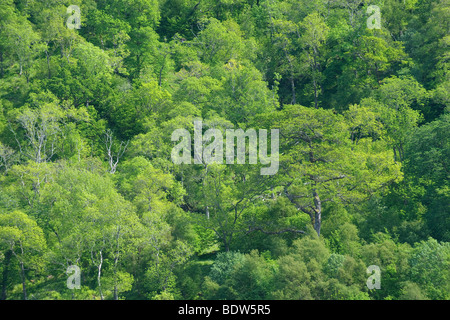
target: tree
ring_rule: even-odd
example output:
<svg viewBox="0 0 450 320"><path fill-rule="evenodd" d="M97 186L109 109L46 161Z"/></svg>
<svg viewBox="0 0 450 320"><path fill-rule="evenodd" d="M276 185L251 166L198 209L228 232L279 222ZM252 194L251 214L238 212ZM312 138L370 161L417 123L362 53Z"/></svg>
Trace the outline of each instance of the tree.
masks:
<svg viewBox="0 0 450 320"><path fill-rule="evenodd" d="M296 57L292 53L294 40L290 37L297 32L297 25L289 21L280 20L280 19L275 20L271 17L272 28L273 36L272 40L274 47L281 51L283 57L284 63L280 69L283 73L287 73L289 76L292 98L290 104L297 104L295 79L298 75L297 66L298 63Z"/></svg>
<svg viewBox="0 0 450 320"><path fill-rule="evenodd" d="M329 29L322 17L317 13L312 13L303 20L300 26L304 31L300 39L300 43L304 46L305 51L303 60L305 64L309 66L309 70L308 72L313 82L314 96L314 106L317 110L319 106L318 98L321 90L320 85L322 81L321 68L321 60L323 60L323 54L321 54L321 48L326 40Z"/></svg>
<svg viewBox="0 0 450 320"><path fill-rule="evenodd" d="M64 266L64 270L68 265L85 263L86 268L95 267L95 280L100 298L105 299L110 293L114 299L118 299L118 295L121 289L130 288L132 279L126 272L122 264L122 259L134 250L133 240L140 234L140 222L131 204L118 194L110 177L102 170L98 163L93 162L82 162L76 166L66 166L60 163L58 169L53 175L52 183L46 185L42 192L41 214L45 215L46 227L51 234L49 238L54 249L53 264ZM101 280L106 272L106 282Z"/></svg>
<svg viewBox="0 0 450 320"><path fill-rule="evenodd" d="M124 58L125 65L130 75L130 79L139 79L143 72L151 63L155 52L155 48L157 44L158 34L154 31L159 23L160 17L159 5L157 0L116 0L110 1L102 0L97 2L97 7L105 13L100 19L113 23L111 29L117 26L123 31L122 34L111 31L107 27L106 33L102 32L105 36L109 33L110 38L115 33L116 50L119 49L119 45L121 41L126 41L126 46L122 50L129 50L129 55L120 54L117 50L114 54L120 59Z"/></svg>
<svg viewBox="0 0 450 320"><path fill-rule="evenodd" d="M66 105L62 105L53 94L41 94L39 95L32 95L33 101L36 105L28 106L19 111L11 111L11 116L16 122L23 133L23 138L19 138L16 132L17 129L10 124L10 129L13 134L20 152L21 156L27 160L31 160L37 163L48 162L52 160L58 152L63 154L65 139L73 134L74 127L69 124L72 121L85 121L89 119L85 109L83 108L76 110Z"/></svg>
<svg viewBox="0 0 450 320"><path fill-rule="evenodd" d="M141 216L148 212L158 212L160 215L170 208L171 204L180 204L183 200L184 190L180 183L176 181L172 175L165 173L160 169L154 167L149 160L142 157L135 157L125 162L119 173L118 179L119 185L119 190L128 200L133 202L137 209L137 213Z"/></svg>
<svg viewBox="0 0 450 320"><path fill-rule="evenodd" d="M25 17L18 17L18 21L7 25L6 29L10 36L8 46L13 53L19 66L19 76L25 75L27 83L29 83L31 75L31 70L33 61L39 53L43 51L43 47L40 42L39 34L34 31L31 23Z"/></svg>
<svg viewBox="0 0 450 320"><path fill-rule="evenodd" d="M271 294L273 299L295 299L310 300L319 298L317 294L318 289L323 286L326 278L321 269L321 265L325 264L329 256L329 252L312 227L309 226L307 235L294 241L287 254L277 259L277 268L274 280L274 288Z"/></svg>
<svg viewBox="0 0 450 320"><path fill-rule="evenodd" d="M19 211L12 211L14 212L0 214L0 248L7 258L6 263L9 264L9 256L12 254L19 264L23 295L24 300L28 299L26 284L26 268L39 269L43 263L42 256L46 248L46 243L43 231L36 222L24 213ZM3 291L2 298L6 299L6 280L8 276L8 265L5 265L3 272L3 284L2 282Z"/></svg>
<svg viewBox="0 0 450 320"><path fill-rule="evenodd" d="M253 39L246 39L244 38L239 26L235 21L231 20L224 21L223 23L213 18L200 20L200 31L197 37L192 41L195 46L199 48L199 57L202 62L212 65L226 63L231 60L235 60L240 61L254 58L255 44Z"/></svg>
<svg viewBox="0 0 450 320"><path fill-rule="evenodd" d="M412 180L415 185L424 188L424 193L420 200L427 208L425 218L432 235L439 240L448 241L450 237L448 230L450 221L447 213L450 205L449 180L449 176L447 160L450 155L449 136L450 114L445 114L438 119L417 129L408 137L405 152L405 171Z"/></svg>
<svg viewBox="0 0 450 320"><path fill-rule="evenodd" d="M283 139L282 143L284 155L281 160L281 166L283 170L283 177L284 195L301 211L309 215L315 230L320 236L323 206L328 202L334 202L355 203L388 183L401 177L399 166L395 164L392 158L392 154L385 149L383 141L373 141L369 137L356 141L351 141L347 123L343 120L342 116L334 114L333 111L320 109L313 110L300 106L288 106L280 115L273 124L280 129L280 135Z"/></svg>
<svg viewBox="0 0 450 320"><path fill-rule="evenodd" d="M211 103L213 110L218 112L221 117L225 118L235 124L243 124L248 122L253 117L259 114L274 111L278 105L276 98L276 94L269 89L266 82L264 81L261 73L249 64L244 64L232 59L215 75L213 76L217 79L223 79L221 88Z"/></svg>
<svg viewBox="0 0 450 320"><path fill-rule="evenodd" d="M3 78L5 75L5 61L8 57L8 53L11 54L10 46L10 42L8 39L8 32L10 24L14 23L18 23L18 18L16 13L14 10L13 0L7 0L2 2L0 6L0 67L0 76Z"/></svg>
<svg viewBox="0 0 450 320"><path fill-rule="evenodd" d="M372 236L372 242L363 246L360 251L362 259L366 267L371 265L375 265L379 267L381 271L381 285L384 290L370 290L369 295L377 299L385 299L389 297L396 298L400 295L402 282L411 279L407 276L409 267L408 260L412 248L408 244L396 243L389 235L382 233L378 233L373 235Z"/></svg>
<svg viewBox="0 0 450 320"><path fill-rule="evenodd" d="M211 271L204 284L206 294L208 299L226 299L249 300L259 300L266 299L268 294L271 290L275 265L274 261L268 259L255 250L246 255L237 252L229 252L218 255L216 260L212 266Z"/></svg>
<svg viewBox="0 0 450 320"><path fill-rule="evenodd" d="M450 293L449 280L449 271L447 267L449 263L450 255L450 247L448 243L441 243L431 238L426 241L423 241L414 248L414 251L410 259L410 270L411 280L419 285L419 286L426 294L430 299L448 299Z"/></svg>
<svg viewBox="0 0 450 320"><path fill-rule="evenodd" d="M449 0L385 0L374 3L362 0L79 0L0 0L0 299L197 299L373 299L449 299L448 251L450 190L448 182L450 87L449 56ZM381 290L369 289L367 267L377 265L381 271ZM66 284L74 265L81 269L81 289L72 291ZM81 29L70 29L74 12L67 12L69 4L81 9Z"/></svg>
<svg viewBox="0 0 450 320"><path fill-rule="evenodd" d="M114 136L111 130L109 128L105 133L105 148L107 156L109 167L110 168L109 172L112 174L116 173L118 163L123 156L126 151L129 142L127 140L126 142L122 141L120 143L117 147L117 143L115 143Z"/></svg>

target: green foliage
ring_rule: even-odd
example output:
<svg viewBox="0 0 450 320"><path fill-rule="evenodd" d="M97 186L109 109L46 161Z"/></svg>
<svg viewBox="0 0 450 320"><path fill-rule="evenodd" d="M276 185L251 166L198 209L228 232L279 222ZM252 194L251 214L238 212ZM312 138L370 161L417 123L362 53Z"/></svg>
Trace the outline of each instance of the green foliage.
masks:
<svg viewBox="0 0 450 320"><path fill-rule="evenodd" d="M409 261L411 268L410 270L411 280L415 282L423 291L429 299L440 299L447 300L449 297L450 272L448 267L450 259L450 246L446 243L440 243L431 238L428 240L422 242L415 247L412 255Z"/></svg>
<svg viewBox="0 0 450 320"><path fill-rule="evenodd" d="M424 216L431 234L438 240L448 241L450 239L449 228L450 219L448 213L450 208L449 193L449 174L447 169L450 150L449 137L449 130L450 118L449 114L445 114L438 119L421 127L417 130L409 138L407 148L405 171L409 173L414 184L423 188L423 192L419 200L426 204L427 210Z"/></svg>
<svg viewBox="0 0 450 320"><path fill-rule="evenodd" d="M75 0L81 11L81 29L66 28L68 1L0 1L0 299L66 300L145 299L163 300L184 299L274 299L357 300L380 299L450 300L449 248L450 234L450 193L448 163L450 156L449 0L386 0L375 4L380 7L381 29L368 29L368 1L268 0ZM171 158L173 131L185 128L193 136L195 119L203 121L203 132L218 128L226 139L226 129L280 129L279 169L273 177L260 175L262 164L201 163L176 165ZM81 288L72 290L67 287L69 265L81 268ZM367 289L368 266L379 266L381 289Z"/></svg>
<svg viewBox="0 0 450 320"><path fill-rule="evenodd" d="M212 280L218 283L223 283L227 279L228 279L233 270L237 265L242 263L244 259L244 255L238 252L232 252L228 252L220 253L217 255L213 265L212 266L210 271L209 276Z"/></svg>
<svg viewBox="0 0 450 320"><path fill-rule="evenodd" d="M210 273L205 282L205 290L206 298L213 299L250 300L258 300L265 299L271 288L274 269L276 265L272 259L266 259L255 250L246 255L236 252L228 252L218 255L217 259L211 267Z"/></svg>

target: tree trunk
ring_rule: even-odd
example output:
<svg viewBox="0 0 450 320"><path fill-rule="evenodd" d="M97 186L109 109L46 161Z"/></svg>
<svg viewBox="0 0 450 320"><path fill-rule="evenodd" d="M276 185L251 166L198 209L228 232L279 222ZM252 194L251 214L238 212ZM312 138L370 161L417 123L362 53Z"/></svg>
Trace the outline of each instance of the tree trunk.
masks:
<svg viewBox="0 0 450 320"><path fill-rule="evenodd" d="M48 74L48 79L51 79L51 71L50 66L49 55L48 50L45 51L46 55L47 62Z"/></svg>
<svg viewBox="0 0 450 320"><path fill-rule="evenodd" d="M99 290L100 296L102 301L104 298L101 286L101 270L103 261L102 252L100 249L99 253L100 257L100 261L98 267L98 273L97 278Z"/></svg>
<svg viewBox="0 0 450 320"><path fill-rule="evenodd" d="M225 238L224 243L225 251L228 252L230 251L230 248L227 240Z"/></svg>
<svg viewBox="0 0 450 320"><path fill-rule="evenodd" d="M317 82L315 78L314 80L314 97L315 109L318 109L318 102L317 87Z"/></svg>
<svg viewBox="0 0 450 320"><path fill-rule="evenodd" d="M24 300L27 300L27 296L25 280L25 274L24 263L22 262L20 262L21 272L22 284L23 290L23 294Z"/></svg>
<svg viewBox="0 0 450 320"><path fill-rule="evenodd" d="M287 60L289 64L291 74L290 77L291 86L292 94L292 99L291 104L296 104L296 93L294 75L294 69L292 61L289 56L289 54L287 50L287 46L288 45L284 44L283 50L285 54Z"/></svg>
<svg viewBox="0 0 450 320"><path fill-rule="evenodd" d="M114 300L118 300L118 293L117 284L115 284L114 287Z"/></svg>
<svg viewBox="0 0 450 320"><path fill-rule="evenodd" d="M11 251L7 251L5 255L5 259L3 265L2 286L2 290L0 298L0 300L6 300L7 296L7 287L9 268L9 264L11 259L12 253Z"/></svg>
<svg viewBox="0 0 450 320"><path fill-rule="evenodd" d="M317 89L318 85L316 76L319 71L319 67L316 59L318 54L317 50L314 46L313 64L314 62L313 70L313 74L314 92L314 97L315 109L318 109L318 96Z"/></svg>
<svg viewBox="0 0 450 320"><path fill-rule="evenodd" d="M296 98L295 85L294 78L295 77L291 76L291 82L292 98L292 104L296 104Z"/></svg>
<svg viewBox="0 0 450 320"><path fill-rule="evenodd" d="M320 238L321 220L321 216L322 210L321 201L317 192L315 191L317 190L313 190L313 195L314 199L315 211L314 209L315 214L314 219L314 229L317 233Z"/></svg>
<svg viewBox="0 0 450 320"><path fill-rule="evenodd" d="M114 300L118 300L118 295L117 278L117 266L118 258L116 255L114 262L114 288L113 292Z"/></svg>
<svg viewBox="0 0 450 320"><path fill-rule="evenodd" d="M4 73L3 60L4 60L3 57L3 51L0 51L0 75L2 79L4 77Z"/></svg>
<svg viewBox="0 0 450 320"><path fill-rule="evenodd" d="M119 243L120 237L120 233L121 227L119 226L118 228L116 240L117 242L116 254L114 258L114 300L118 300L118 296L117 279L117 268L120 252L120 241Z"/></svg>

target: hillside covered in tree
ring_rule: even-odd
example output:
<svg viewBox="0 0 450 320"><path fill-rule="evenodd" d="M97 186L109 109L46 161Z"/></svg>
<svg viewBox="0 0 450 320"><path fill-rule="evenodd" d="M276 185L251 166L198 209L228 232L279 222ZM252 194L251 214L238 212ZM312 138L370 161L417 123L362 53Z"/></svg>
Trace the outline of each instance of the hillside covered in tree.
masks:
<svg viewBox="0 0 450 320"><path fill-rule="evenodd" d="M342 300L450 299L450 4L447 0L0 0L0 300L92 299L229 300L295 299ZM276 175L261 175L262 163L212 163L174 164L172 132L184 128L194 136L194 122L200 120L206 130L279 130L279 160ZM370 288L368 266L379 267L381 288ZM80 287L68 286L68 267L79 267Z"/></svg>

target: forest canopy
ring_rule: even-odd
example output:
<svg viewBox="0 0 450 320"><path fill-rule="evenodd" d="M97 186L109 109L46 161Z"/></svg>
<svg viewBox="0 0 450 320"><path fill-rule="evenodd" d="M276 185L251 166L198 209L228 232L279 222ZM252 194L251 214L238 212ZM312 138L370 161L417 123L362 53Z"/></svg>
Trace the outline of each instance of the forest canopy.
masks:
<svg viewBox="0 0 450 320"><path fill-rule="evenodd" d="M0 13L0 300L276 300L450 300L450 59L450 0L1 0ZM264 176L265 158L252 162L252 148L235 150L248 160L244 163L211 162L173 163L174 133L177 129L190 134L188 159L196 159L210 132L220 132L224 139L235 129L250 134L267 132L267 150L277 157L277 172ZM378 287L368 281L374 265L379 271ZM70 279L79 274L79 283L71 287ZM200 133L194 123L202 120Z"/></svg>

